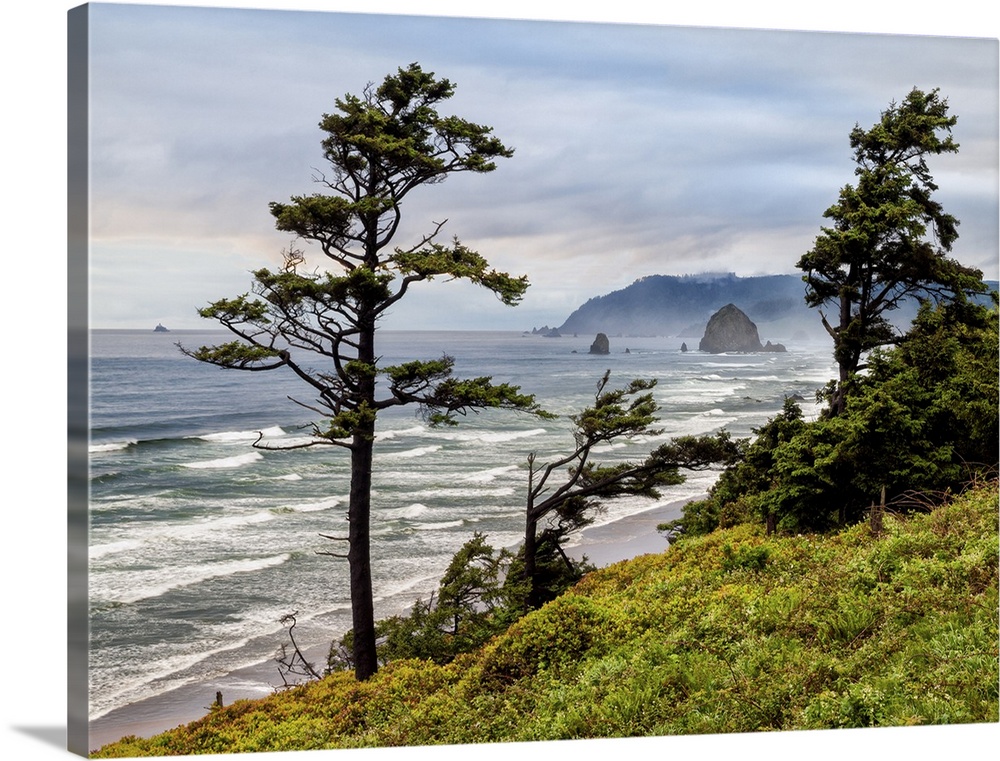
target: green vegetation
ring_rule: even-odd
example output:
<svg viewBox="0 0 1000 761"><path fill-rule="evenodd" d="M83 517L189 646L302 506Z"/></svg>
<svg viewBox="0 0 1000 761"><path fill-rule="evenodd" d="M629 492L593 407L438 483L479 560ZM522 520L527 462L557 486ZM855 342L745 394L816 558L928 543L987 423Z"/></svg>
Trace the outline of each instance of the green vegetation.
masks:
<svg viewBox="0 0 1000 761"><path fill-rule="evenodd" d="M681 540L661 555L647 555L592 572L572 590L522 618L478 650L443 665L415 659L393 661L363 683L346 671L256 700L213 709L205 718L148 739L126 738L95 753L102 758L157 755L488 742L998 721L998 489L989 481L930 511L909 516L888 513L880 536L862 522L839 533L766 536L763 527L749 524Z"/></svg>
<svg viewBox="0 0 1000 761"><path fill-rule="evenodd" d="M969 303L944 304L933 307L927 302L897 347L872 353L867 374L853 376L844 412L806 423L798 406L788 399L781 413L757 430L754 442L743 442L741 460L724 471L706 499L687 505L682 518L661 528L674 534L699 534L745 522L761 522L777 531L827 530L859 521L884 492L890 505L902 510L915 499L919 504L960 488L965 482L995 472L998 460L998 429L1000 390L997 367L1000 363L998 310Z"/></svg>
<svg viewBox="0 0 1000 761"><path fill-rule="evenodd" d="M379 621L376 626L378 659L380 665L397 660L417 658L443 664L451 662L459 655L476 649L501 632L524 613L523 607L526 591L523 575L511 570L517 555L506 549L497 550L486 542L486 535L476 532L454 556L439 583L437 591L427 600L417 599L407 615L396 615ZM325 674L353 668L353 631L348 631L341 640L332 644ZM592 567L580 567L580 574Z"/></svg>

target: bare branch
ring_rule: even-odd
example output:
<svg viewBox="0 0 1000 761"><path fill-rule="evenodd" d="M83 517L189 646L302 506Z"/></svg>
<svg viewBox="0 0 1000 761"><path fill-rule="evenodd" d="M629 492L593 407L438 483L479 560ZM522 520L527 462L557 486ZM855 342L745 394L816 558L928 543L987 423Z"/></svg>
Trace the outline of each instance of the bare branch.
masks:
<svg viewBox="0 0 1000 761"><path fill-rule="evenodd" d="M294 637L294 629L297 624L297 611L282 617L279 622L283 625L288 625L287 632L293 653L288 654L286 644L281 644L280 654L277 658L279 673L282 678L285 687L291 686L288 680L288 676L300 676L317 680L322 678L313 666L304 656Z"/></svg>
<svg viewBox="0 0 1000 761"><path fill-rule="evenodd" d="M315 439L308 442L278 446L259 444L264 436L263 432L258 431L258 438L253 442L251 446L256 449L267 451L288 451L308 448L321 445L338 446L345 448L351 448L350 443L322 438Z"/></svg>

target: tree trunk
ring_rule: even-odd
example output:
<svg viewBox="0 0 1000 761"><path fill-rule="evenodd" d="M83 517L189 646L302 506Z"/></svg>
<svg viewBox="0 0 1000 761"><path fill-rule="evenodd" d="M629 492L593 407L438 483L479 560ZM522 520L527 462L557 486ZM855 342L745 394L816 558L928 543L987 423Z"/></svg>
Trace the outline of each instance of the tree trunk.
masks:
<svg viewBox="0 0 1000 761"><path fill-rule="evenodd" d="M846 408L846 398L845 400L847 382L850 376L847 364L840 364L839 380L830 401L830 411L831 417L836 417L842 414Z"/></svg>
<svg viewBox="0 0 1000 761"><path fill-rule="evenodd" d="M349 511L349 564L355 670L357 680L365 680L377 672L376 646L370 554L370 500L372 477L373 441L363 433L355 433L354 441Z"/></svg>
<svg viewBox="0 0 1000 761"><path fill-rule="evenodd" d="M527 606L529 610L533 609L538 606L538 595L536 582L537 526L537 519L531 516L530 505L527 513L524 543L523 547L524 563L524 577L528 586L527 599Z"/></svg>
<svg viewBox="0 0 1000 761"><path fill-rule="evenodd" d="M355 431L352 439L351 480L348 516L349 520L349 564L355 670L357 680L366 680L378 671L371 569L370 534L372 475L375 426L373 418L364 420ZM363 326L359 336L358 361L373 367L375 363L374 341L375 331L373 319L363 321L358 319ZM357 398L364 404L373 405L375 397L375 378L366 374L358 382Z"/></svg>
<svg viewBox="0 0 1000 761"><path fill-rule="evenodd" d="M884 485L881 490L881 499L878 505L873 504L870 509L870 529L872 534L877 537L882 534L884 523L884 518L886 503L886 490Z"/></svg>
<svg viewBox="0 0 1000 761"><path fill-rule="evenodd" d="M846 388L849 378L854 369L851 365L854 351L852 346L849 357L847 343L850 339L851 314L851 299L843 292L840 297L838 344L836 348L836 356L839 368L839 381L830 402L830 411L832 418L844 413Z"/></svg>

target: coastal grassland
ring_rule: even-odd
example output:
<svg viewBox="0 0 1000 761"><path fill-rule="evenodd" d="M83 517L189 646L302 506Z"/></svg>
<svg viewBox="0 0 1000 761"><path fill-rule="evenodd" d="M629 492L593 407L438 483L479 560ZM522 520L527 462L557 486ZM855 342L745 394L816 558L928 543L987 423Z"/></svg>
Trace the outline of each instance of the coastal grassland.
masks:
<svg viewBox="0 0 1000 761"><path fill-rule="evenodd" d="M344 672L259 699L215 709L202 719L148 739L125 738L92 754L100 758L376 746L389 746L986 722L998 722L998 483L979 484L931 511L905 516L888 515L879 537L863 522L837 533L766 537L761 527L746 525L682 539L662 554L641 556L588 574L575 588L520 620L480 649L443 666L415 660L392 661L365 683Z"/></svg>

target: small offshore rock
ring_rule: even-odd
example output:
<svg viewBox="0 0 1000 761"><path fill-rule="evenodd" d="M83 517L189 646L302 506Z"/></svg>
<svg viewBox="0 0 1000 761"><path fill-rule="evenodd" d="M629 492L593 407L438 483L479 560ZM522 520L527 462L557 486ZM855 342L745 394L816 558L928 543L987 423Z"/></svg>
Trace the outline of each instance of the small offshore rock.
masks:
<svg viewBox="0 0 1000 761"><path fill-rule="evenodd" d="M550 328L550 327L546 325L539 328L533 328L531 332L532 335L538 335L544 337L557 338L562 336L561 332L555 327Z"/></svg>

